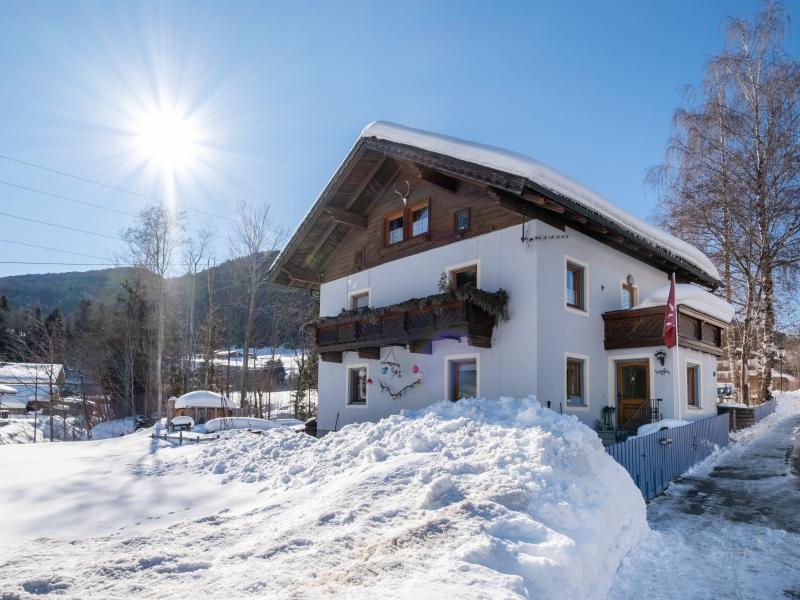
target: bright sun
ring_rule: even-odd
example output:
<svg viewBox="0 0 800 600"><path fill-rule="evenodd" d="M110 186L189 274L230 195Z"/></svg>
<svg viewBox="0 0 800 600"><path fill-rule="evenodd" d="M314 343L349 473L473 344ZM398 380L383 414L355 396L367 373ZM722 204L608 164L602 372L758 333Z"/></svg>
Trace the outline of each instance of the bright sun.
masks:
<svg viewBox="0 0 800 600"><path fill-rule="evenodd" d="M198 132L187 117L173 110L161 109L146 113L140 120L136 128L137 145L145 160L149 161L160 170L175 171L190 167L193 161L197 156L199 148L199 137Z"/></svg>

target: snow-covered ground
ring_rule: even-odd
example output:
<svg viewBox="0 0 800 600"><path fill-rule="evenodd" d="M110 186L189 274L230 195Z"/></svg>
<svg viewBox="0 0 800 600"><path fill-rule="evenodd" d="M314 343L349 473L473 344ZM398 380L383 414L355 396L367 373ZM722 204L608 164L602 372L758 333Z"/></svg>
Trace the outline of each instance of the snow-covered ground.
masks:
<svg viewBox="0 0 800 600"><path fill-rule="evenodd" d="M613 599L703 599L710 598L747 599L800 598L800 479L791 473L790 454L800 452L796 438L800 421L800 391L781 396L775 413L754 426L732 435L738 442L715 454L669 487L667 493L648 505L648 521L651 528L623 562L609 597Z"/></svg>
<svg viewBox="0 0 800 600"><path fill-rule="evenodd" d="M0 448L0 510L15 517L4 522L0 553L0 589L15 598L33 598L49 591L61 598L404 598L604 598L620 561L646 529L644 501L624 470L605 453L596 435L573 417L558 415L527 399L440 403L422 411L390 417L376 424L352 425L318 440L277 427L262 434L226 432L219 441L179 447L149 438L146 432L104 441L54 446L23 445Z"/></svg>
<svg viewBox="0 0 800 600"><path fill-rule="evenodd" d="M35 420L33 415L16 415L11 417L8 423L0 427L0 445L11 444L24 444L36 442L50 442L50 417L46 415L39 415ZM53 433L54 441L61 441L65 439L69 441L80 439L86 431L82 428L82 421L73 417L64 418L60 415L53 415Z"/></svg>

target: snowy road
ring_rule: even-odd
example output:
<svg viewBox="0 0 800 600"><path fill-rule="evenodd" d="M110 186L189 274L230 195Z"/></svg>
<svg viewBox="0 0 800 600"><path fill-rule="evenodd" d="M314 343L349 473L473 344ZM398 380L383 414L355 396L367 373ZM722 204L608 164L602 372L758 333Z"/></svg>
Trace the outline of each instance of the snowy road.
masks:
<svg viewBox="0 0 800 600"><path fill-rule="evenodd" d="M795 414L773 419L776 423L725 451L718 461L701 467L670 486L668 493L648 506L648 521L652 529L629 555L619 570L609 599L641 598L645 589L649 598L703 598L755 599L800 598L800 480L791 468L798 457L800 416Z"/></svg>

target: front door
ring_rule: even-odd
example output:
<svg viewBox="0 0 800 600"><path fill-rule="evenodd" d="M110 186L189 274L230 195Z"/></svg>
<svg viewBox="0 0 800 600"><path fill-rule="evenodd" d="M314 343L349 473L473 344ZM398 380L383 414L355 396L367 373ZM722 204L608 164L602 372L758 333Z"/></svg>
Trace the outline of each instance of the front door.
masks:
<svg viewBox="0 0 800 600"><path fill-rule="evenodd" d="M633 361L621 361L616 363L616 380L618 427L622 429L636 412L650 398L649 381L649 361L646 359Z"/></svg>

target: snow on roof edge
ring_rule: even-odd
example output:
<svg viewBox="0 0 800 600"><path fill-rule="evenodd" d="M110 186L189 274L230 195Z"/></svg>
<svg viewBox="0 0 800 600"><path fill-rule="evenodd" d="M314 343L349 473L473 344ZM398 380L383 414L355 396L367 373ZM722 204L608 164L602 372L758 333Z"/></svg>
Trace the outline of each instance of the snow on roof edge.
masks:
<svg viewBox="0 0 800 600"><path fill-rule="evenodd" d="M651 240L669 253L695 267L712 280L718 283L720 279L717 269L704 253L690 244L632 215L583 185L552 168L525 155L500 148L476 143L383 121L376 121L367 125L360 134L360 138L376 138L416 147L526 178L550 191L568 198L586 208L612 220L635 236L647 241Z"/></svg>
<svg viewBox="0 0 800 600"><path fill-rule="evenodd" d="M733 306L723 299L695 285L682 283L676 285L675 301L677 305L684 305L699 311L726 323L730 323L735 315L735 310ZM642 308L658 306L663 306L667 301L670 285L664 285L650 292L647 298L640 302L635 308Z"/></svg>

